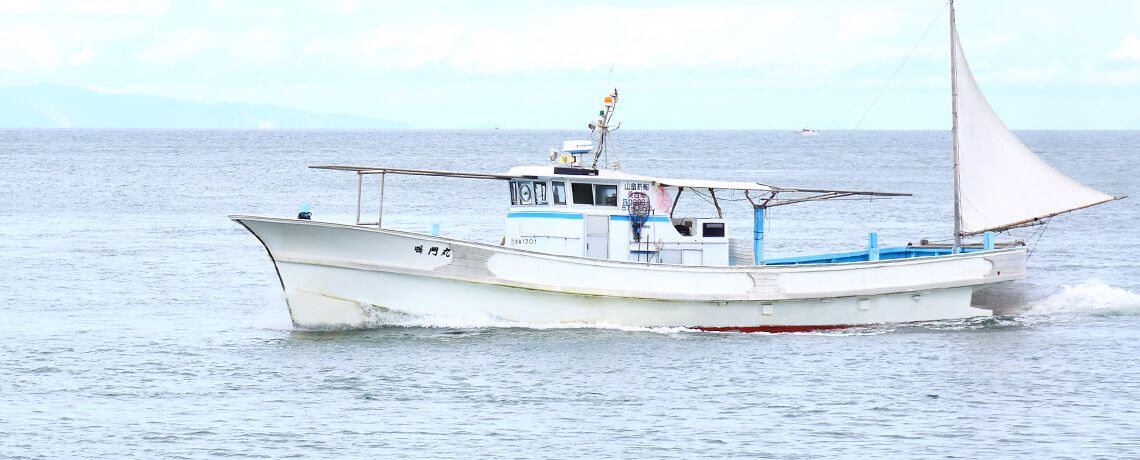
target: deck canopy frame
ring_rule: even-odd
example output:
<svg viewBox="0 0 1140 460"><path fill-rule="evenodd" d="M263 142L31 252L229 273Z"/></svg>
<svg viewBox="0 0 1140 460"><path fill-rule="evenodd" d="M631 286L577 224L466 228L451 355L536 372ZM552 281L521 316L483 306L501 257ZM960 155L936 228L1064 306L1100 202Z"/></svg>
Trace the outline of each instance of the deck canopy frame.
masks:
<svg viewBox="0 0 1140 460"><path fill-rule="evenodd" d="M507 180L526 177L538 178L534 176L519 176L515 175L463 172L420 169L341 165L312 165L308 168L315 169L356 172L357 178L356 225L374 225L380 228L382 224L384 201L385 177L390 174L418 176L446 177L491 180ZM377 217L376 221L362 221L362 202L363 182L365 176L379 176L380 185Z"/></svg>
<svg viewBox="0 0 1140 460"><path fill-rule="evenodd" d="M912 196L906 193L777 187L756 182L741 182L725 181L657 178L638 176L630 176L627 180L646 180L662 186L677 188L673 209L669 210L671 216L676 207L676 203L685 188L709 190L719 218L723 216L715 190L742 191L757 213L761 214L766 208L813 201L820 201L852 197L889 197ZM503 174L436 170L346 165L311 165L310 169L316 169L355 172L357 176L356 224L382 226L385 179L388 174L419 176L444 177L489 180L536 179L546 176L533 175ZM362 221L363 180L365 176L379 176L380 184L377 221ZM619 181L624 178L612 178Z"/></svg>
<svg viewBox="0 0 1140 460"><path fill-rule="evenodd" d="M737 182L702 180L656 179L657 184L668 187L674 187L678 189L670 215L675 208L682 191L687 188L694 189L704 189L708 191L720 215L720 209L715 190L743 191L745 196L754 208L767 208L799 203L854 197L882 198L912 196L908 193L822 189L802 188L787 188L768 185L756 182Z"/></svg>

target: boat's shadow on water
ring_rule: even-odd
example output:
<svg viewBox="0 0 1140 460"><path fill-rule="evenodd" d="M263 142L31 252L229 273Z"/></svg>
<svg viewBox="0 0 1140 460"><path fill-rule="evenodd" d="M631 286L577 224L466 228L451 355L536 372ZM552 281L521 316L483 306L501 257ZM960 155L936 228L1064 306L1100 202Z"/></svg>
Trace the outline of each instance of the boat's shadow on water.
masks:
<svg viewBox="0 0 1140 460"><path fill-rule="evenodd" d="M1000 284L975 288L971 304L976 307L992 310L995 316L1012 316L1021 314L1031 309L1034 302L1047 294L1036 292L1033 286L1023 281L1014 281Z"/></svg>
<svg viewBox="0 0 1140 460"><path fill-rule="evenodd" d="M404 338L408 339L427 338L449 338L472 337L490 334L497 329L507 330L507 328L450 328L414 326L394 325L378 325L367 328L328 330L306 329L293 329L288 336L293 340L306 341L326 341Z"/></svg>
<svg viewBox="0 0 1140 460"><path fill-rule="evenodd" d="M619 329L603 326L575 325L562 328L539 325L532 327L524 325L513 326L445 327L398 325L379 325L366 329L333 330L294 329L289 335L289 339L310 342L407 339L469 339L493 336L533 337L537 339L553 337L612 335L685 338L750 337L770 337L816 335L825 336L860 336L905 333L927 333L1004 330L1031 327L1038 322L1028 322L1015 315L1003 315L992 317L899 324L875 325L813 331L773 333L769 332L714 332L683 328L640 328L636 330Z"/></svg>

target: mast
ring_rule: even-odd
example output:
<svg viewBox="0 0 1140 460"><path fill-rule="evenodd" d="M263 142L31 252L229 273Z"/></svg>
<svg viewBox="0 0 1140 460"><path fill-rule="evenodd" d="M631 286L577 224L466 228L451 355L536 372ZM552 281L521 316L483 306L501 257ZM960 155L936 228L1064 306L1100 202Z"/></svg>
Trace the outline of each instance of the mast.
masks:
<svg viewBox="0 0 1140 460"><path fill-rule="evenodd" d="M595 123L591 123L589 126L592 130L596 128L599 132L599 141L595 148L593 160L590 169L596 169L598 161L605 150L608 133L611 131L609 123L615 108L618 96L616 87L611 94L604 98L604 104L603 109L599 112L599 116Z"/></svg>
<svg viewBox="0 0 1140 460"><path fill-rule="evenodd" d="M955 17L954 0L949 0L950 18L950 45L952 93L952 139L952 152L954 184L954 250L957 251L961 246L961 213L960 190L959 157L958 97L957 68L957 38Z"/></svg>

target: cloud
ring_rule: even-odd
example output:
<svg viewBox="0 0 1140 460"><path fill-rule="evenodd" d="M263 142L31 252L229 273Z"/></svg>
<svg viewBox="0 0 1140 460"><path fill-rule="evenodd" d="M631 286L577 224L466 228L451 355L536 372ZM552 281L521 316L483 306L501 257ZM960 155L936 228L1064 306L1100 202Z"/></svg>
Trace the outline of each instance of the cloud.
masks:
<svg viewBox="0 0 1140 460"><path fill-rule="evenodd" d="M99 15L110 16L127 15L154 16L166 13L171 5L171 0L80 0L68 3L63 9L69 13L83 15Z"/></svg>
<svg viewBox="0 0 1140 460"><path fill-rule="evenodd" d="M1095 63L1090 70L1088 80L1097 84L1122 85L1131 85L1140 83L1140 37L1129 35L1123 38L1115 49L1106 58Z"/></svg>
<svg viewBox="0 0 1140 460"><path fill-rule="evenodd" d="M41 3L37 0L0 0L0 15L23 15L35 13L41 11Z"/></svg>
<svg viewBox="0 0 1140 460"><path fill-rule="evenodd" d="M1000 48L1015 43L1019 37L1017 33L1008 31L996 32L969 38L969 48L972 50L984 50Z"/></svg>
<svg viewBox="0 0 1140 460"><path fill-rule="evenodd" d="M390 24L346 36L313 40L301 48L307 54L378 69L410 69L429 66L445 66L476 74L498 74L516 72L583 71L606 69L616 63L619 70L781 68L780 73L805 75L845 68L870 60L897 59L906 53L907 47L892 46L860 50L860 40L903 33L904 14L894 10L826 17L805 17L799 10L744 7L698 7L633 8L599 7L544 12L526 17L503 18L492 23L473 18Z"/></svg>
<svg viewBox="0 0 1140 460"><path fill-rule="evenodd" d="M185 60L202 54L208 50L219 46L223 43L218 34L212 31L203 29L183 29L161 33L153 44L147 46L137 53L137 57L142 63L163 66L178 64Z"/></svg>
<svg viewBox="0 0 1140 460"><path fill-rule="evenodd" d="M1135 60L1140 61L1140 37L1130 35L1123 38L1116 50L1111 53L1110 57L1114 58Z"/></svg>
<svg viewBox="0 0 1140 460"><path fill-rule="evenodd" d="M334 71L353 74L430 69L479 75L555 72L595 72L615 64L619 72L674 70L706 72L750 69L772 81L797 82L826 76L867 62L897 62L908 50L914 34L902 9L855 12L850 8L732 5L647 7L473 8L467 12L443 12L412 8L404 11L379 10L353 0L314 8L266 9L265 5L216 1L188 12L156 19L139 15L167 13L172 4L163 0L95 0L60 4L59 14L39 17L34 24L0 28L7 44L0 44L0 58L8 57L10 62L0 66L26 72L51 71L65 65L84 65L97 56L107 66L139 65L186 75L229 73L281 73L293 69L308 69L305 73ZM321 21L319 15L336 16L342 25L330 28ZM101 27L115 32L95 36L90 31Z"/></svg>
<svg viewBox="0 0 1140 460"><path fill-rule="evenodd" d="M1140 83L1140 69L1132 69L1128 70L1106 71L1095 72L1092 76L1092 81L1099 83L1122 85L1130 85Z"/></svg>
<svg viewBox="0 0 1140 460"><path fill-rule="evenodd" d="M887 35L891 32L898 32L904 22L904 14L898 10L881 10L883 11L854 13L845 16L840 19L839 27L835 37L844 40L854 40L872 38Z"/></svg>
<svg viewBox="0 0 1140 460"><path fill-rule="evenodd" d="M93 48L89 45L84 47L80 50L71 54L68 59L68 63L73 66L80 66L86 64L92 60L95 54Z"/></svg>
<svg viewBox="0 0 1140 460"><path fill-rule="evenodd" d="M61 35L67 31L53 27L39 27L31 25L16 25L14 26L0 27L0 70L4 70L16 72L38 72L54 70L63 64Z"/></svg>
<svg viewBox="0 0 1140 460"><path fill-rule="evenodd" d="M230 62L271 62L284 58L287 52L286 47L287 38L283 33L271 28L259 27L233 37L226 41L230 44L230 55L236 60Z"/></svg>
<svg viewBox="0 0 1140 460"><path fill-rule="evenodd" d="M947 12L943 2L817 0L813 1L609 2L598 0L556 3L511 0L478 4L440 0L389 3L351 0L289 2L125 0L0 0L0 84L37 82L109 88L135 88L140 92L201 100L285 103L326 111L365 111L409 100L438 111L495 93L527 94L516 112L541 112L577 99L576 90L608 80L633 94L705 94L723 99L769 101L786 94L814 95L835 92L833 98L871 99L901 67L885 96L943 91L947 81ZM1079 10L1061 19L1012 1L961 4L959 26L978 79L998 90L1016 90L1016 83L1045 83L1073 93L1139 81L1140 42L1132 15L1087 15ZM928 24L933 24L925 38L902 65ZM463 115L445 114L440 119L457 119Z"/></svg>
<svg viewBox="0 0 1140 460"><path fill-rule="evenodd" d="M337 8L337 12L341 14L353 14L358 12L360 8L360 0L343 0Z"/></svg>
<svg viewBox="0 0 1140 460"><path fill-rule="evenodd" d="M0 0L0 70L12 71L0 76L0 83L24 79L31 75L63 74L75 68L88 65L98 56L105 55L101 51L124 39L138 38L139 24L120 23L120 15L151 20L150 16L163 13L170 6L168 1L137 0L128 2L123 1L61 2L43 4L37 1L15 2ZM93 19L92 15L111 16L116 17Z"/></svg>
<svg viewBox="0 0 1140 460"><path fill-rule="evenodd" d="M999 79L1006 82L1019 83L1023 84L1048 82L1056 78L1064 69L1062 66L1055 64L1035 67L1017 67L1006 70L1003 74L998 76Z"/></svg>

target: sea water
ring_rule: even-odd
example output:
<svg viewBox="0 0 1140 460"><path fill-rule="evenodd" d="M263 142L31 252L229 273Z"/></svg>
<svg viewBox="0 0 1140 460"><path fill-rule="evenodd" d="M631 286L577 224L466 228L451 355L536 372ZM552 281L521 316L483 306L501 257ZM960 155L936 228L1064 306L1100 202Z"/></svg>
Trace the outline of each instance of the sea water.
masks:
<svg viewBox="0 0 1140 460"><path fill-rule="evenodd" d="M0 130L2 216L0 252L0 457L473 457L504 458L887 457L1140 457L1140 154L1140 132L1019 132L1029 146L1065 173L1108 193L1135 197L1054 219L1049 225L998 237L1027 240L1029 276L984 301L1006 313L993 318L794 334L703 333L683 329L515 323L492 317L391 317L375 330L319 333L292 330L273 266L255 238L225 217L233 212L291 217L309 203L315 219L353 221L357 183L351 173L310 170L307 165L328 163L495 172L520 164L544 164L550 148L583 135L577 131L332 131ZM948 239L953 227L948 132L827 132L809 138L782 131L620 131L615 133L607 164L617 160L626 172L673 177L758 181L781 186L908 192L914 197L817 203L771 209L765 251L771 257L864 248L871 230L884 246ZM384 226L426 233L437 223L443 236L498 243L509 189L493 181L392 176L385 185ZM719 197L733 237L750 238L751 210L741 195ZM690 194L677 212L695 216L715 215L710 204ZM376 214L378 183L364 187L364 218Z"/></svg>

